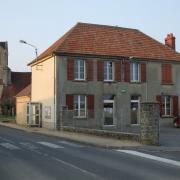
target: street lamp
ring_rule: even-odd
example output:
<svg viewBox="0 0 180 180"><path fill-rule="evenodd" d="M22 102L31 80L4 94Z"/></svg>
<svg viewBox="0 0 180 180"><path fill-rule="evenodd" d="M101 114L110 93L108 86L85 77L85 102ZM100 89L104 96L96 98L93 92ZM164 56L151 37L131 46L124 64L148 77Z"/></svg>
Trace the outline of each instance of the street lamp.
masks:
<svg viewBox="0 0 180 180"><path fill-rule="evenodd" d="M23 40L21 40L18 42L25 44L26 44L34 48L35 50L36 58L36 60L38 56L37 47L31 44L30 44Z"/></svg>

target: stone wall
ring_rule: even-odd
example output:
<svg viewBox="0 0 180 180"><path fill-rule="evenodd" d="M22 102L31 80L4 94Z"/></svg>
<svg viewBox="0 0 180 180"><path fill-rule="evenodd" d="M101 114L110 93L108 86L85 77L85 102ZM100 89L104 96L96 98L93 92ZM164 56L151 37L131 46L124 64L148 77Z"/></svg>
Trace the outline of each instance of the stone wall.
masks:
<svg viewBox="0 0 180 180"><path fill-rule="evenodd" d="M144 102L146 103L141 103L141 123L140 121L141 126L140 135L140 139L141 143L151 145L158 145L159 143L159 122L160 116L159 109L159 105L158 103L150 102Z"/></svg>

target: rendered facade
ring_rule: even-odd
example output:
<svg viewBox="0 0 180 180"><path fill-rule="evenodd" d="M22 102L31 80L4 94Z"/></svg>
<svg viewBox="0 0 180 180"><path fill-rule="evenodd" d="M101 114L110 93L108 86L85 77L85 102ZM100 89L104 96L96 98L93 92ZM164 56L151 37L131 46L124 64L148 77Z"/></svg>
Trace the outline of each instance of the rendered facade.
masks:
<svg viewBox="0 0 180 180"><path fill-rule="evenodd" d="M165 40L165 45L159 42L139 31L140 30L109 26L79 23L69 31L36 59L29 64L32 69L31 103L41 103L41 108L42 126L49 128L57 128L61 125L63 117L63 125L73 126L76 121L76 126L81 127L104 129L121 129L128 126L139 124L140 119L139 114L141 102L158 101L160 104L161 123L172 123L174 117L179 115L179 111L180 73L180 54L175 51L175 37L169 33Z"/></svg>

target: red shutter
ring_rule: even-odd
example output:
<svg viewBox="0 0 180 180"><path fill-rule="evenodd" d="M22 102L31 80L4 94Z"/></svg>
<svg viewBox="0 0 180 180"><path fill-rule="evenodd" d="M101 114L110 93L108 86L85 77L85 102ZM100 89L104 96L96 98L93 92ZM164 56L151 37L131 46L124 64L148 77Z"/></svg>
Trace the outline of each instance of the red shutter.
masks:
<svg viewBox="0 0 180 180"><path fill-rule="evenodd" d="M74 80L74 60L72 59L68 59L67 62L67 80Z"/></svg>
<svg viewBox="0 0 180 180"><path fill-rule="evenodd" d="M88 116L92 118L94 117L94 95L87 95L87 106L88 112Z"/></svg>
<svg viewBox="0 0 180 180"><path fill-rule="evenodd" d="M157 97L156 95L156 99L160 106L160 115L161 117L164 113L163 114L164 109L163 111L162 98L162 96L158 95Z"/></svg>
<svg viewBox="0 0 180 180"><path fill-rule="evenodd" d="M172 75L171 64L162 64L162 84L171 84L172 82Z"/></svg>
<svg viewBox="0 0 180 180"><path fill-rule="evenodd" d="M130 82L130 63L129 62L125 62L124 65L124 81L126 82Z"/></svg>
<svg viewBox="0 0 180 180"><path fill-rule="evenodd" d="M167 81L168 83L172 83L172 75L171 68L172 70L171 65L172 64L168 64L167 67Z"/></svg>
<svg viewBox="0 0 180 180"><path fill-rule="evenodd" d="M121 62L120 61L116 61L115 64L115 80L117 81L121 81Z"/></svg>
<svg viewBox="0 0 180 180"><path fill-rule="evenodd" d="M147 64L143 63L141 65L141 82L146 82L146 65Z"/></svg>
<svg viewBox="0 0 180 180"><path fill-rule="evenodd" d="M97 61L97 80L99 81L103 81L104 79L104 62L102 61Z"/></svg>
<svg viewBox="0 0 180 180"><path fill-rule="evenodd" d="M86 77L87 81L93 81L93 61L91 60L86 60L86 75L87 79Z"/></svg>
<svg viewBox="0 0 180 180"><path fill-rule="evenodd" d="M74 101L73 103L74 99L73 95L66 95L66 105L68 106L68 110L73 110L73 105Z"/></svg>
<svg viewBox="0 0 180 180"><path fill-rule="evenodd" d="M179 113L178 112L178 96L173 96L173 115L174 117L178 117Z"/></svg>

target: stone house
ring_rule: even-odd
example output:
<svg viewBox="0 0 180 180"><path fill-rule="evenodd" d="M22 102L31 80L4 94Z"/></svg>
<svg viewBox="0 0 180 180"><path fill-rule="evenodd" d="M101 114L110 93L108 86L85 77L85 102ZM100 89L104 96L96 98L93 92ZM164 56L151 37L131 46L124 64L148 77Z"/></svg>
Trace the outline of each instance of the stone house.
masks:
<svg viewBox="0 0 180 180"><path fill-rule="evenodd" d="M45 51L35 60L30 63L32 71L31 102L41 104L42 127L57 128L61 125L62 117L64 125L72 121L76 121L76 125L80 127L88 127L102 129L117 129L128 126L139 124L139 111L141 102L150 101L158 101L160 104L161 123L169 122L172 123L173 117L179 115L179 108L178 104L180 88L180 54L175 51L175 38L172 34L168 34L165 40L165 45L138 30L134 29L83 23L78 23ZM60 114L63 108L63 116Z"/></svg>

